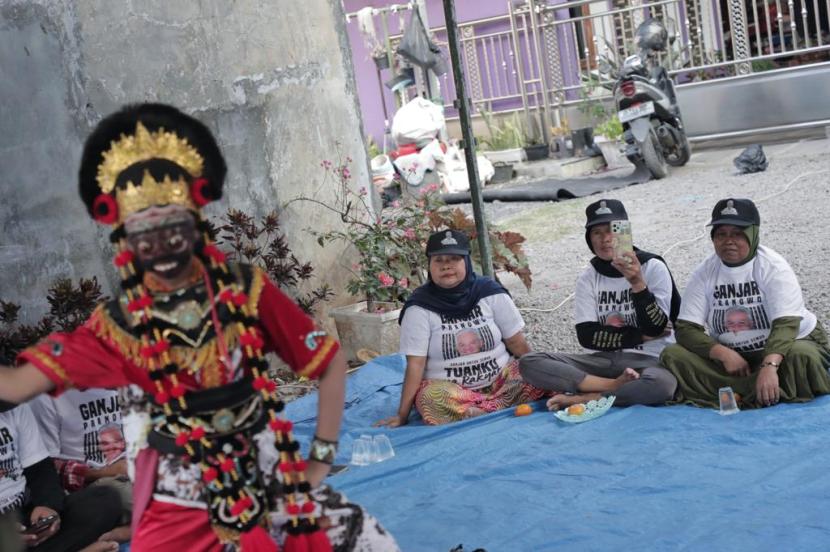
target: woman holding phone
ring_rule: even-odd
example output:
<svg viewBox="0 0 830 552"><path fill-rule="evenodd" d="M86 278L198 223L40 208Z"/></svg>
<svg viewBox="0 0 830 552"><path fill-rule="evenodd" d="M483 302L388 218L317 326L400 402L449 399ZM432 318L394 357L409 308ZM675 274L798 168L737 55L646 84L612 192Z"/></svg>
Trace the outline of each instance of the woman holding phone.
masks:
<svg viewBox="0 0 830 552"><path fill-rule="evenodd" d="M575 293L576 332L580 345L592 352L581 354L531 352L519 359L522 378L535 387L561 393L548 400L548 408L554 410L598 398L604 394L616 394L616 404L622 406L634 404L662 404L673 397L676 386L676 379L658 364L658 358L665 345L673 340L671 323L679 311L679 296L668 268L661 257L631 247L625 252L618 245L630 242L630 226L619 221L628 221L627 212L619 200L601 199L586 208L586 242L595 256L577 281ZM628 230L628 235L621 238L616 232Z"/></svg>
<svg viewBox="0 0 830 552"><path fill-rule="evenodd" d="M118 542L97 540L107 531L115 527L119 516L119 498L115 491L102 487L89 488L65 497L57 473L41 437L36 421L28 404L23 404L12 408L9 404L0 402L0 516L7 515L19 523L18 541L30 552L62 552L76 550L87 552L101 552L118 550ZM8 535L0 535L0 550L12 552L15 548Z"/></svg>

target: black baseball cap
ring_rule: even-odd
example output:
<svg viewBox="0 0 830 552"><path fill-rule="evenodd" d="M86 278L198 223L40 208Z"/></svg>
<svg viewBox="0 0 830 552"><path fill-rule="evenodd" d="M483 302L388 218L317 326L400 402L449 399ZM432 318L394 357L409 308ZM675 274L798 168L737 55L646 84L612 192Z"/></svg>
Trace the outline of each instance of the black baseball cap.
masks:
<svg viewBox="0 0 830 552"><path fill-rule="evenodd" d="M427 256L442 255L442 254L451 255L460 255L465 256L470 254L470 245L469 238L462 232L455 230L442 230L431 235L428 240L426 250Z"/></svg>
<svg viewBox="0 0 830 552"><path fill-rule="evenodd" d="M760 217L757 209L754 203L750 199L730 198L719 200L715 206L712 213L712 218L708 226L721 225L731 225L739 227L747 227L753 225L760 225Z"/></svg>
<svg viewBox="0 0 830 552"><path fill-rule="evenodd" d="M599 224L609 223L614 220L628 220L628 216L623 204L619 200L611 199L602 199L589 205L586 209L586 216L587 220L585 226L586 229Z"/></svg>

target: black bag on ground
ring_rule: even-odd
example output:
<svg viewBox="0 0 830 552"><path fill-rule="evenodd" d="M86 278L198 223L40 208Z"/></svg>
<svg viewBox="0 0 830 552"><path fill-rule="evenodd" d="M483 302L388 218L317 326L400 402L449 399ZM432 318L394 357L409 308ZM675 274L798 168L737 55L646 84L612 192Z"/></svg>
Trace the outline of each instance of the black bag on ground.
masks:
<svg viewBox="0 0 830 552"><path fill-rule="evenodd" d="M445 61L439 48L429 37L419 11L415 9L398 47L396 52L411 63L422 68L431 70L438 76L443 75L447 70Z"/></svg>
<svg viewBox="0 0 830 552"><path fill-rule="evenodd" d="M760 144L756 144L748 147L737 157L732 161L741 174L745 174L765 171L769 164L767 159Z"/></svg>

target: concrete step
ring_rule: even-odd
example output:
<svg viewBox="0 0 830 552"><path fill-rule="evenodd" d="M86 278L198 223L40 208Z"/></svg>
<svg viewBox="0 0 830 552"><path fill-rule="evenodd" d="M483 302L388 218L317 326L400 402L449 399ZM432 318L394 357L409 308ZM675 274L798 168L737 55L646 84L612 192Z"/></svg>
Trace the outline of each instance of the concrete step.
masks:
<svg viewBox="0 0 830 552"><path fill-rule="evenodd" d="M567 178L581 176L599 170L605 166L605 162L602 156L594 157L579 157L559 159L554 159L550 158L536 161L516 163L513 167L517 177L523 176L532 178L545 177L547 176L552 177Z"/></svg>

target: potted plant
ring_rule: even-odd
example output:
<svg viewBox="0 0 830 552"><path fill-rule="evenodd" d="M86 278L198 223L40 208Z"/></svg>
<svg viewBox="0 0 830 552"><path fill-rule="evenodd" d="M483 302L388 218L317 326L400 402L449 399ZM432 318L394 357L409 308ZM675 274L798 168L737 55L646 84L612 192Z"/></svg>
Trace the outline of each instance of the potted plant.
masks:
<svg viewBox="0 0 830 552"><path fill-rule="evenodd" d="M539 131L538 124L534 118L530 119L531 124L524 134L524 144L523 148L528 161L533 161L548 158L550 150L549 144L544 142Z"/></svg>
<svg viewBox="0 0 830 552"><path fill-rule="evenodd" d="M589 75L583 84L580 93L582 100L579 109L583 115L588 126L573 130L572 135L574 154L578 156L588 155L593 157L600 154L593 148L594 140L594 128L608 119L611 115L604 102L597 96L603 94L600 78Z"/></svg>
<svg viewBox="0 0 830 552"><path fill-rule="evenodd" d="M626 157L622 152L623 144L621 140L623 133L623 127L616 114L614 114L594 128L594 142L601 150L608 169L612 169L624 167L629 164Z"/></svg>
<svg viewBox="0 0 830 552"><path fill-rule="evenodd" d="M572 146L570 125L567 118L563 118L559 126L553 127L550 128L551 142L551 147L554 157L558 159L569 157L572 152L569 146L569 141Z"/></svg>
<svg viewBox="0 0 830 552"><path fill-rule="evenodd" d="M503 118L497 121L492 112L482 109L480 111L488 131L488 137L481 140L482 147L482 154L493 163L505 163L509 164L521 162L526 160L526 155L523 147L525 143L525 133L518 114L514 112L511 116Z"/></svg>
<svg viewBox="0 0 830 552"><path fill-rule="evenodd" d="M415 288L427 281L425 250L426 239L433 232L443 228L463 229L475 242L475 222L460 209L453 209L441 202L438 185L425 185L416 201L403 203L396 201L378 213L371 207L366 187L354 191L348 159L344 162L322 161L327 180L335 180L336 197L331 203L304 196L291 200L286 206L295 201L310 201L332 212L342 223L340 228L323 231L308 229L320 246L345 245L344 255L352 255L352 260L344 263L351 274L346 290L358 299L358 303L331 310L343 348L350 359L356 358L358 350L369 349L385 355L398 351L399 329L397 322L400 308ZM489 229L492 244L495 270L515 273L530 288L531 272L521 244L525 240L520 234ZM475 252L472 261L478 262Z"/></svg>
<svg viewBox="0 0 830 552"><path fill-rule="evenodd" d="M388 53L386 48L380 43L376 43L370 50L370 55L374 62L378 70L389 69L390 67L390 63Z"/></svg>

